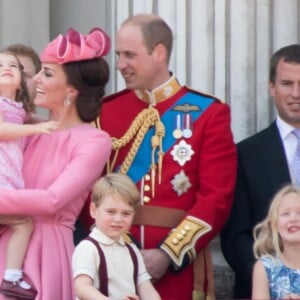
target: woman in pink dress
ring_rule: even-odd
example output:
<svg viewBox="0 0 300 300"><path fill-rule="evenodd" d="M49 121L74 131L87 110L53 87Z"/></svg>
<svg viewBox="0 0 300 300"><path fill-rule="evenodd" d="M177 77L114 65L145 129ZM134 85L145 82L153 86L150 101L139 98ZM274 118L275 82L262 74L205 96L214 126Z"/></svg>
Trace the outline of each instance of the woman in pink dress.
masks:
<svg viewBox="0 0 300 300"><path fill-rule="evenodd" d="M9 51L5 50L0 52L0 189L19 189L24 188L24 181L22 172L23 160L23 151L25 144L25 137L37 134L49 134L58 127L58 123L53 121L35 123L35 124L25 122L31 121L35 107L32 100L29 96L22 65L16 55ZM32 299L36 292L32 286L22 279L24 275L22 270L24 258L26 253L33 227L32 219L28 218L28 221L23 220L21 224L17 224L10 226L11 236L7 244L6 263L4 278L0 286L0 293L10 295L10 289L15 290L15 281L22 295L22 299Z"/></svg>
<svg viewBox="0 0 300 300"><path fill-rule="evenodd" d="M24 272L29 276L37 290L36 300L70 300L75 299L72 281L71 258L74 246L73 241L73 234L74 224L86 200L92 185L100 175L110 153L111 147L111 140L108 134L89 125L98 116L105 87L109 78L109 68L103 57L108 53L110 46L109 38L102 30L95 28L87 36L70 29L67 36L60 35L46 46L41 55L42 69L35 77L37 85L36 105L49 109L50 120L59 122L59 129L50 135L38 135L29 137L24 150L23 172L26 189L12 190L0 189L0 222L5 229L7 225L21 223L28 216L34 221L34 228L28 248L24 263ZM5 256L7 244L10 237L10 231L4 229L0 236L0 275L5 267ZM0 299L8 299L1 295Z"/></svg>

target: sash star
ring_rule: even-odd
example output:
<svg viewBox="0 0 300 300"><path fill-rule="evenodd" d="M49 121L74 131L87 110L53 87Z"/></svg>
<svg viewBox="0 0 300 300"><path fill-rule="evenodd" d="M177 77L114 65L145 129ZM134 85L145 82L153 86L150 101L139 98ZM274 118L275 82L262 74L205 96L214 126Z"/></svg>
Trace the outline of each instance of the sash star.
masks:
<svg viewBox="0 0 300 300"><path fill-rule="evenodd" d="M171 152L171 154L173 157L174 161L177 161L181 167L182 166L188 161L191 160L191 156L195 153L194 152L189 144L186 143L185 140L181 140L178 144L176 144Z"/></svg>
<svg viewBox="0 0 300 300"><path fill-rule="evenodd" d="M191 184L188 177L186 175L182 169L181 172L175 175L173 179L172 178L171 183L175 192L180 196L188 190L191 186Z"/></svg>

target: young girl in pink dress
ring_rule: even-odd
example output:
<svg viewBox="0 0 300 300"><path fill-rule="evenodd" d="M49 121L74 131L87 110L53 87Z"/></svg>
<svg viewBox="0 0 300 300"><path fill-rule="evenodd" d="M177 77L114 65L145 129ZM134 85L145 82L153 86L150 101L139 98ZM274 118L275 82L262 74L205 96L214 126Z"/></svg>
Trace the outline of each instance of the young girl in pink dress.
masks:
<svg viewBox="0 0 300 300"><path fill-rule="evenodd" d="M107 133L94 127L91 123L98 116L105 87L109 78L109 68L103 57L108 53L110 46L109 37L101 30L96 28L86 35L81 34L74 30L70 30L66 36L60 35L45 48L41 55L42 69L35 77L37 92L34 102L38 106L49 109L49 119L59 123L58 129L50 135L46 134L31 136L27 139L24 151L23 174L26 188L16 189L0 189L0 224L12 224L18 221L21 216L30 217L34 223L34 227L24 261L23 270L28 275L37 291L36 300L71 300L75 298L72 280L71 258L74 247L73 238L74 224L85 202L93 184L100 176L111 151L111 138ZM0 236L0 275L5 270L5 253L11 232L5 231ZM0 300L7 299L0 295Z"/></svg>
<svg viewBox="0 0 300 300"><path fill-rule="evenodd" d="M35 107L29 97L26 86L22 67L17 57L12 53L8 51L2 51L0 54L0 187L7 189L19 189L24 188L24 182L22 173L23 157L23 152L25 140L24 137L36 134L50 133L57 128L58 123L52 121L34 124L23 124L32 112ZM36 293L26 281L22 280L22 267L27 247L33 227L31 219L27 218L20 224L10 225L11 236L7 245L6 264L6 269L4 275L4 279L1 284L0 292L7 295L10 295L9 287L12 285L15 290L14 282L18 282L21 296L25 299L31 299Z"/></svg>

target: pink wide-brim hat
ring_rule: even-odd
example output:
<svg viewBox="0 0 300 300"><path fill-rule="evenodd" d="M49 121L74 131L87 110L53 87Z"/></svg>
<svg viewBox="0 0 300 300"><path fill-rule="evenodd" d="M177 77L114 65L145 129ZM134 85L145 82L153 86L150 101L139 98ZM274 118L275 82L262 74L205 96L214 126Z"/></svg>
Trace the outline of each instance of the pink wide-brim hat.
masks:
<svg viewBox="0 0 300 300"><path fill-rule="evenodd" d="M98 28L93 28L86 36L77 31L70 27L66 36L60 34L52 41L48 44L42 52L40 56L41 62L46 63L50 63L63 64L69 62L85 60L102 57L106 55L109 51L111 46L111 42L109 37L102 29Z"/></svg>

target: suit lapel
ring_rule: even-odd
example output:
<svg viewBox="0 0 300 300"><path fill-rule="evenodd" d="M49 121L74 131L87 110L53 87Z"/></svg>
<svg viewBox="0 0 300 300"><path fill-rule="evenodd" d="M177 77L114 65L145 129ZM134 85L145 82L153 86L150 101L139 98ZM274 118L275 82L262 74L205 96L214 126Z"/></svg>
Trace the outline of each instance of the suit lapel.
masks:
<svg viewBox="0 0 300 300"><path fill-rule="evenodd" d="M285 183L290 182L291 180L289 172L288 165L285 153L283 144L280 136L278 128L274 121L262 134L260 143L264 146L257 149L266 178L269 178L268 183L275 187L277 187L276 190Z"/></svg>

